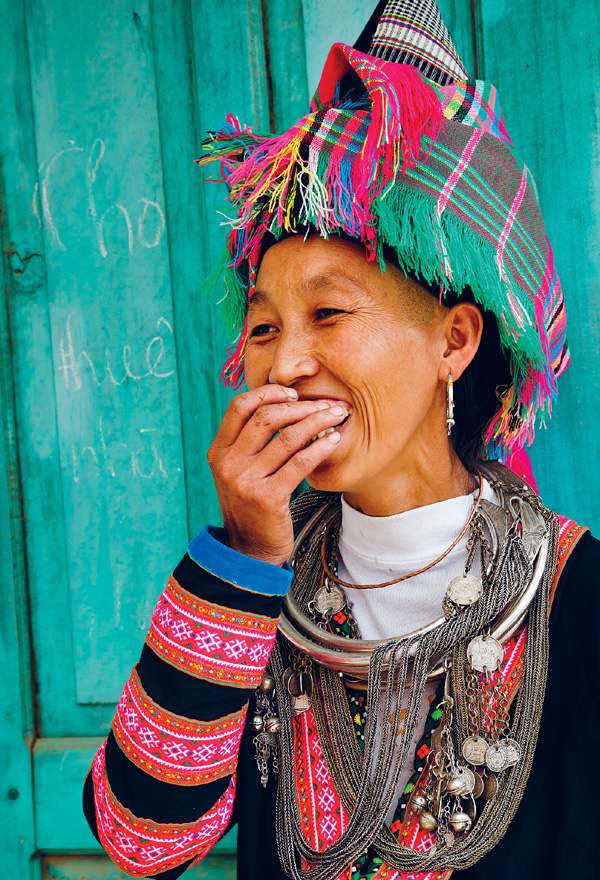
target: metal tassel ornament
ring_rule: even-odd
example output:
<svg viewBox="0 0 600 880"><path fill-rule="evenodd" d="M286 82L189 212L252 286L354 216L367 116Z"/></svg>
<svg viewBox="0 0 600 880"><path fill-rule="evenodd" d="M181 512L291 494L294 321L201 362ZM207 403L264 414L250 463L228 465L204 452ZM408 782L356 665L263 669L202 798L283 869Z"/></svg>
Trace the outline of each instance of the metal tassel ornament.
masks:
<svg viewBox="0 0 600 880"><path fill-rule="evenodd" d="M334 880L370 845L390 867L406 872L464 870L479 861L502 837L515 814L527 782L541 718L548 659L548 590L558 550L558 520L523 481L498 462L483 462L484 473L499 497L498 505L488 503L478 525L488 530L492 551L482 595L471 604L455 603L455 613L429 630L383 641L371 650L369 664L364 752L357 745L345 687L339 672L320 662L320 645L304 655L313 659L314 686L311 705L324 758L335 786L351 817L339 839L320 852L306 840L296 800L293 741L294 698L282 679L289 665L289 647L296 649L280 630L271 657L281 729L277 739L280 765L276 806L276 836L278 856L284 873L294 880ZM480 773L472 759L484 739L481 722L470 724L465 695L453 686L455 661L465 668L468 648L474 639L485 636L485 653L478 641L471 651L475 664L489 670L496 665L488 655L491 625L510 603L525 594L537 564L541 574L526 612L528 627L523 660L526 671L515 697L512 725L503 710L494 721L491 742L497 748L488 756L494 767L504 754L514 763L498 775L490 770L486 753ZM428 805L417 802L420 825L436 822L436 845L427 852L414 851L397 841L385 821L400 773L408 758L426 679L441 659L446 673L445 732L437 758L438 773L434 790L424 792ZM331 517L339 514L337 496L309 489L292 510L296 525L302 517L310 526L299 531L294 554L294 597L303 616L322 585L321 537ZM487 801L479 816L475 817L475 791ZM402 713L404 736L396 736ZM444 786L449 778L452 794Z"/></svg>
<svg viewBox="0 0 600 880"><path fill-rule="evenodd" d="M454 383L451 371L450 369L448 376L447 385L447 414L446 418L447 428L447 435L450 436L452 429L455 424L454 413L454 400L453 387Z"/></svg>

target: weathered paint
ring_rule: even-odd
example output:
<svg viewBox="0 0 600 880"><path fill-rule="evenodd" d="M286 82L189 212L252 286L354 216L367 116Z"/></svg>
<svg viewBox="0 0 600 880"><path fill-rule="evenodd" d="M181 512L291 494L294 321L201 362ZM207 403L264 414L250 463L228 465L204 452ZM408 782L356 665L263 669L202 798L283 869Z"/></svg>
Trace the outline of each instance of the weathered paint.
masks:
<svg viewBox="0 0 600 880"><path fill-rule="evenodd" d="M532 463L544 502L600 533L600 398L597 392L600 375L600 317L597 288L600 271L600 181L598 104L600 92L600 5L592 0L581 0L568 6L558 1L533 0L518 7L507 0L483 0L480 19L482 65L497 86L509 132L535 177L547 227L565 294L572 363L559 382L560 392L548 429L539 432L532 450Z"/></svg>
<svg viewBox="0 0 600 880"><path fill-rule="evenodd" d="M16 438L10 358L12 346L9 334L4 266L3 260L0 266L0 398L2 405L0 423L0 569L2 580L2 592L0 598L0 747L0 825L1 829L0 866L10 868L10 876L35 880L39 877L39 864L31 859L35 847L31 755L30 751L34 736L34 723L31 685L32 679L31 656L28 628L27 588L24 564L23 519L18 473L18 452ZM4 211L4 199L0 182L0 212Z"/></svg>
<svg viewBox="0 0 600 880"><path fill-rule="evenodd" d="M207 522L220 522L219 508L205 454L232 392L216 380L229 338L215 294L204 285L223 244L224 188L202 182L214 172L194 165L203 131L220 125L229 110L260 131L280 130L304 113L331 41L356 39L375 0L245 0L241 3L202 0L78 3L68 0L0 1L1 228L7 298L0 320L3 431L0 460L10 480L0 483L0 551L4 565L0 654L4 674L0 723L1 823L10 832L0 858L8 876L38 877L40 871L57 878L121 876L99 852L81 812L81 783L97 746L109 728L120 689L139 653L151 608L190 537ZM567 300L573 358L549 432L541 432L533 453L536 475L546 502L600 531L598 382L600 335L593 285L600 266L597 245L599 192L596 119L599 15L595 0L583 0L565 16L559 0L531 2L515 19L514 5L501 0L448 0L439 3L468 68L497 84L510 131L536 177ZM192 876L234 877L235 832L231 833ZM29 626L34 660L30 665Z"/></svg>

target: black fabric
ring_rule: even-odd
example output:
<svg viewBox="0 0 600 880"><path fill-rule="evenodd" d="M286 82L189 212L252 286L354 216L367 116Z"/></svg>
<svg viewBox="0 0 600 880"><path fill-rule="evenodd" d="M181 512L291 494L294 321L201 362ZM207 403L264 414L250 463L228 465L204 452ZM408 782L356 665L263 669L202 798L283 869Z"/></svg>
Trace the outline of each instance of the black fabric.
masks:
<svg viewBox="0 0 600 880"><path fill-rule="evenodd" d="M206 601L237 610L244 611L271 617L278 617L283 597L265 595L237 587L222 580L199 565L186 553L173 572L173 577L184 589Z"/></svg>
<svg viewBox="0 0 600 880"><path fill-rule="evenodd" d="M550 667L540 733L531 774L523 799L506 835L490 853L471 869L454 873L463 880L520 880L564 880L573 876L580 880L591 880L599 876L593 803L590 799L590 773L594 773L594 760L600 749L600 714L597 683L600 677L600 541L587 532L579 541L566 565L559 583L552 613L550 631ZM286 880L277 857L275 834L276 780L271 770L267 787L262 788L255 761L250 711L240 746L236 800L228 829L237 824L238 845L237 880L254 880L258 877L270 880ZM93 790L87 780L84 789L84 810L92 829L96 834L93 816ZM174 880L184 873L189 863L155 876L161 880ZM182 821L181 812L172 815L173 821ZM131 803L132 792L126 795Z"/></svg>
<svg viewBox="0 0 600 880"><path fill-rule="evenodd" d="M368 54L370 49L372 40L379 23L379 20L384 11L387 4L387 0L381 0L377 4L374 10L359 36L353 45L358 51Z"/></svg>
<svg viewBox="0 0 600 880"><path fill-rule="evenodd" d="M185 823L194 821L207 812L222 795L231 781L231 774L212 782L196 786L180 786L160 781L136 767L122 751L111 730L107 738L105 757L107 776L116 799L135 815L162 823ZM230 687L207 682L179 670L163 660L145 643L136 667L144 690L162 708L188 718L211 720L231 714L246 704L254 689ZM223 581L200 566L186 552L172 574L183 588L207 601L226 607L274 618L280 614L282 596L267 596L240 589ZM99 840L94 804L91 768L86 777L83 790L83 812L94 836ZM152 876L161 880L175 880L191 865L192 859L178 867Z"/></svg>
<svg viewBox="0 0 600 880"><path fill-rule="evenodd" d="M86 776L84 783L82 800L83 804L83 812L90 828L96 838L100 843L97 826L94 803L94 795L91 771ZM152 876L157 880L175 880L182 875L193 862L193 858L175 868Z"/></svg>
<svg viewBox="0 0 600 880"><path fill-rule="evenodd" d="M158 705L171 712L189 718L206 721L221 717L238 710L247 702L254 689L227 687L195 678L169 665L154 653L148 645L144 645L138 667L138 672L143 688Z"/></svg>
<svg viewBox="0 0 600 880"><path fill-rule="evenodd" d="M180 823L192 822L208 811L223 794L231 780L231 775L197 786L176 785L159 780L144 772L130 762L120 748L111 730L108 736L106 748L106 760L107 774L115 797L135 815L161 823L172 822L175 815Z"/></svg>
<svg viewBox="0 0 600 880"><path fill-rule="evenodd" d="M459 874L463 880L506 880L507 876L549 880L591 880L600 876L600 856L598 851L594 808L585 793L590 791L590 774L595 774L595 757L600 751L600 714L598 698L600 670L600 542L588 532L580 540L567 564L559 585L551 617L549 674L541 726L532 772L522 801L506 835L495 848L474 867Z"/></svg>

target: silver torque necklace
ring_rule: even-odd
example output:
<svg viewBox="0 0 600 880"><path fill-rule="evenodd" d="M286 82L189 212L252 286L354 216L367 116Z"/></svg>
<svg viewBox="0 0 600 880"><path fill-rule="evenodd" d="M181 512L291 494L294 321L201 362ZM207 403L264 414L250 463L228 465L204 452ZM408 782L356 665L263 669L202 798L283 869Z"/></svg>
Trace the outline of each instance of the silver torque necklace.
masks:
<svg viewBox="0 0 600 880"><path fill-rule="evenodd" d="M540 723L547 670L548 644L547 595L558 549L558 521L526 484L499 462L486 462L485 473L502 501L473 523L474 533L488 531L491 559L481 570L485 587L475 601L469 592L454 591L446 618L416 632L369 646L365 740L364 754L358 750L339 670L320 662L322 644L304 650L286 637L285 623L271 657L270 665L278 718L270 711L270 728L257 735L257 759L260 741L265 776L265 749L274 748L278 773L276 827L278 853L284 872L295 880L335 880L369 844L392 866L406 872L469 868L487 853L505 833L522 797L531 766ZM424 854L400 845L385 822L401 770L406 762L426 680L440 663L446 675L443 724L430 776L437 784L414 807L421 810L421 827L437 831L435 845ZM342 836L322 853L312 848L303 835L295 794L292 717L312 705L326 759L336 788L351 818ZM522 683L514 702L514 719L498 718L488 744L478 723L473 685L478 672L493 673L499 666L504 648L492 632L508 608L519 609L517 623L527 608L528 631ZM298 542L292 590L299 609L308 617L308 605L320 587L320 540L322 525L318 517ZM476 821L463 807L462 797L471 798L478 782L484 742L496 788L495 798L487 801ZM293 679L286 656L291 647L303 656L310 693L294 693L288 686ZM306 518L312 499L301 496L295 514ZM402 736L397 735L402 713L406 713ZM312 866L305 870L297 862L301 856ZM350 665L358 652L347 651Z"/></svg>
<svg viewBox="0 0 600 880"><path fill-rule="evenodd" d="M482 498L479 511L472 524L465 573L450 582L444 605L445 616L397 638L413 642L412 652L419 639L438 628L460 608L474 604L481 596L484 580L489 582L500 547L507 541L511 526L520 518L522 526L521 539L534 566L533 575L525 584L521 593L516 595L501 611L490 633L497 642L506 642L519 628L538 589L547 563L548 543L542 540L547 531L543 514L544 508L527 484L498 462L484 462L481 469L504 501L499 505ZM284 599L279 626L280 631L294 647L306 653L316 662L337 671L350 674L357 681L367 681L372 652L386 640L347 639L331 633L323 626L323 620L345 606L345 594L325 577L325 586L320 587L313 598L308 600L306 591L297 583ZM317 528L321 536L332 520L340 519L339 499L328 500L313 513L297 535L289 562L296 569L305 539ZM477 539L482 544L482 578L474 577L468 573ZM439 661L428 673L428 679L439 678L444 672L443 662ZM318 624L313 619L311 605L321 612ZM534 497L523 504L523 493ZM503 478L498 480L498 467Z"/></svg>

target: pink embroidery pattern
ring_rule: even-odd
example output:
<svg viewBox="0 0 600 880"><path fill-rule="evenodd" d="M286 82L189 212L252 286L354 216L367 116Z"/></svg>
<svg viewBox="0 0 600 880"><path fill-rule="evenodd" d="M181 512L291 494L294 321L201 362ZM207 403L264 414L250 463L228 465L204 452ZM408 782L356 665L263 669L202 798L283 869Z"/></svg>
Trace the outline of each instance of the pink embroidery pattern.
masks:
<svg viewBox="0 0 600 880"><path fill-rule="evenodd" d="M260 682L275 640L278 619L239 611L208 602L193 595L180 586L174 577L170 576L166 587L157 602L145 641L151 649L169 664L193 676L220 684L244 688L256 688Z"/></svg>
<svg viewBox="0 0 600 880"><path fill-rule="evenodd" d="M179 865L193 857L199 858L207 853L224 833L232 813L237 779L233 776L228 787L220 798L204 815L190 823L176 824L163 824L134 816L130 811L118 802L107 779L105 761L106 740L96 754L92 766L96 815L99 836L103 847L114 863L127 874L143 878Z"/></svg>
<svg viewBox="0 0 600 880"><path fill-rule="evenodd" d="M112 726L115 737L121 749L135 765L155 778L168 783L193 786L213 781L233 773L236 768L238 751L248 704L235 713L210 721L199 721L174 714L157 705L144 690L135 666L119 700Z"/></svg>
<svg viewBox="0 0 600 880"><path fill-rule="evenodd" d="M312 847L322 852L333 844L346 829L349 819L348 815L335 788L326 763L320 742L312 709L308 710L292 719L294 744L294 767L297 802L303 834ZM351 876L350 871L344 871L340 878L345 880ZM303 858L303 869L309 868L308 862Z"/></svg>

